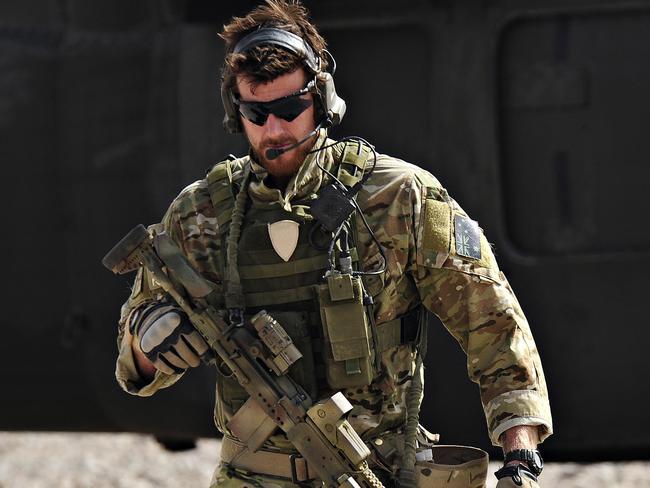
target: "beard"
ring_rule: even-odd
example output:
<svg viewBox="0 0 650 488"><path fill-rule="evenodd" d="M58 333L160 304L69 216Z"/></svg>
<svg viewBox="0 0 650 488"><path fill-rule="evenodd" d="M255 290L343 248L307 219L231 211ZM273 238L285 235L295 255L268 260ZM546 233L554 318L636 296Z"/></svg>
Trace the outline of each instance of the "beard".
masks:
<svg viewBox="0 0 650 488"><path fill-rule="evenodd" d="M295 137L285 138L281 140L269 139L262 141L258 148L253 148L258 163L266 169L269 175L278 178L284 179L289 178L295 174L301 166L308 154L313 144L316 134L299 145L282 153L277 157L273 159L266 158L266 152L270 149L280 149L288 147L299 142Z"/></svg>

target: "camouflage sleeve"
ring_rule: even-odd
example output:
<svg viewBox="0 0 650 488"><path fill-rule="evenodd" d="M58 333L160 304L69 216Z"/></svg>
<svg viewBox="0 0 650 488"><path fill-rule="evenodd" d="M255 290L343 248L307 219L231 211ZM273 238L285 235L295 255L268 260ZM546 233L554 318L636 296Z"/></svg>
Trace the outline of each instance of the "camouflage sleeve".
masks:
<svg viewBox="0 0 650 488"><path fill-rule="evenodd" d="M122 389L131 394L139 396L150 396L160 389L170 386L180 379L182 374L168 375L157 370L154 378L149 383L141 377L136 366L132 350L132 336L129 331L130 321L141 308L155 301L165 300L167 296L145 268L139 268L129 297L122 307L118 327L117 343L119 352L117 358L115 375L118 383ZM173 202L160 223L150 227L150 229L165 229L174 240L181 243L178 223L178 215Z"/></svg>
<svg viewBox="0 0 650 488"><path fill-rule="evenodd" d="M411 252L415 259L412 270L422 302L432 312L437 315L467 355L467 366L470 379L479 385L481 398L492 443L500 446L499 436L506 430L517 425L538 425L541 441L552 433L552 423L546 384L539 355L527 320L507 280L498 267L490 245L476 222L472 221L431 175L424 172L415 174L412 188L415 236Z"/></svg>

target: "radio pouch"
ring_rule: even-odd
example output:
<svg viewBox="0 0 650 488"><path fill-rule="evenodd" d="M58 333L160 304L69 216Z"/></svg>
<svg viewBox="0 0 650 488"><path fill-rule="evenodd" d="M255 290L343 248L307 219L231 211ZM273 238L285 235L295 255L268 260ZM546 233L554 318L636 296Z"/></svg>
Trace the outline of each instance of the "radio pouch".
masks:
<svg viewBox="0 0 650 488"><path fill-rule="evenodd" d="M369 385L373 378L373 371L371 347L371 333L363 303L363 286L360 278L348 274L334 273L327 277L327 282L319 286L319 296L321 319L323 329L324 345L323 352L328 385L334 390Z"/></svg>

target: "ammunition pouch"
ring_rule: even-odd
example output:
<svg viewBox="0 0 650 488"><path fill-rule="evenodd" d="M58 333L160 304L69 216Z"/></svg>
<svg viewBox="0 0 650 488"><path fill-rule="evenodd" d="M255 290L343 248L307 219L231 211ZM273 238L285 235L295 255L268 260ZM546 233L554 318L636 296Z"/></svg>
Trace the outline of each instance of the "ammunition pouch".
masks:
<svg viewBox="0 0 650 488"><path fill-rule="evenodd" d="M324 341L324 349L323 353L327 383L333 390L370 385L374 376L371 342L372 337L363 300L363 286L360 278L347 274L336 273L329 276L326 283L319 286L318 293Z"/></svg>

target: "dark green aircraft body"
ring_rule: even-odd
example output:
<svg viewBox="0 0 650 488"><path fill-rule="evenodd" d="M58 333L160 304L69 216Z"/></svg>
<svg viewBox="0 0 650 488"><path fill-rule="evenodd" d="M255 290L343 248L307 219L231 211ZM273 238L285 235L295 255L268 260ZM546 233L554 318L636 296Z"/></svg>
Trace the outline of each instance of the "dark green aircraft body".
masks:
<svg viewBox="0 0 650 488"><path fill-rule="evenodd" d="M650 243L648 204L650 145L650 0L336 1L306 1L338 61L337 90L348 103L348 114L334 135L359 135L375 143L378 150L428 168L486 231L532 325L546 371L557 434L544 445L548 459L609 459L647 457L650 449L648 376ZM3 273L0 360L2 379L0 430L136 431L174 440L217 435L211 420L215 378L207 368L190 372L180 384L147 400L123 394L113 379L117 317L132 278L111 276L99 263L105 252L135 224L157 222L175 194L228 153L245 153L245 140L222 132L218 77L224 49L216 33L232 15L245 13L256 3L248 1L4 0L0 6L0 149L4 211L0 249ZM431 327L423 422L447 442L489 445L477 388L467 380L464 355L441 325Z"/></svg>

